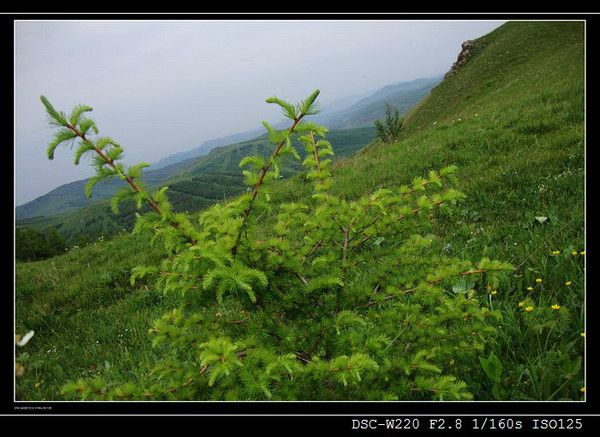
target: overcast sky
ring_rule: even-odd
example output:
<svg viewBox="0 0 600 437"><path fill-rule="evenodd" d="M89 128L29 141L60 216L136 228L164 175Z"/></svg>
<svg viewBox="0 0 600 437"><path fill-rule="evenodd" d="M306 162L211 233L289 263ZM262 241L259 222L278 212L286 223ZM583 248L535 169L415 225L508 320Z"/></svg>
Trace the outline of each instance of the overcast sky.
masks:
<svg viewBox="0 0 600 437"><path fill-rule="evenodd" d="M463 41L482 36L503 23L498 21L438 21L422 22L390 21L170 21L20 21L15 24L16 98L16 202L21 205L62 184L87 177L94 172L84 160L78 167L73 165L73 152L67 148L57 150L53 162L46 158L46 146L52 136L38 96L44 93L57 108L68 112L77 102L91 105L100 133L113 138L124 146L127 163L154 162L170 154L195 148L205 140L258 128L262 119L279 120L278 111L263 100L274 94L293 102L303 98L315 88L320 88L322 106L344 97L368 93L388 84L444 74L456 59Z"/></svg>

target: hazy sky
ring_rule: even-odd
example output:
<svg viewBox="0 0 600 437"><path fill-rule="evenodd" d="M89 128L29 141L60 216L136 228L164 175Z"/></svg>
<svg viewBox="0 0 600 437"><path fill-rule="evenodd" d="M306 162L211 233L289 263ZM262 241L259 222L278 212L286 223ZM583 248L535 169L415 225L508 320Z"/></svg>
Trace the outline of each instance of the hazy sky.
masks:
<svg viewBox="0 0 600 437"><path fill-rule="evenodd" d="M92 175L92 168L83 159L78 168L72 164L73 152L67 148L58 149L52 162L47 159L45 149L52 135L39 99L40 94L45 94L56 107L67 112L78 102L95 107L92 115L103 134L113 138L124 146L127 164L142 161L154 162L170 154L191 149L209 139L258 128L262 119L279 120L278 110L263 100L272 94L293 101L303 98L315 88L320 88L322 106L346 96L366 94L388 84L424 77L432 77L445 73L456 59L463 41L482 36L503 23L498 21L146 21L20 21L15 24L16 100L16 202L21 205L62 184Z"/></svg>

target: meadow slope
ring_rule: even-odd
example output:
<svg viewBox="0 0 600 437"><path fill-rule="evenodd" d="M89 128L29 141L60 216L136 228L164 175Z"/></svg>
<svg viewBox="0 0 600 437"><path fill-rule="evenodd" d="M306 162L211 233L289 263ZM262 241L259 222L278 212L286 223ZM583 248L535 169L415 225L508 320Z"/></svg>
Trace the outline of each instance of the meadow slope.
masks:
<svg viewBox="0 0 600 437"><path fill-rule="evenodd" d="M450 213L440 214L435 221L436 232L443 237L447 253L473 259L486 256L511 262L517 268L508 285L487 297L489 304L503 313L499 336L486 353L493 351L502 361L501 389L492 384L478 367L463 377L476 399L577 400L583 399L584 304L584 107L583 22L510 22L475 41L471 58L455 73L443 81L406 118L406 129L396 144L373 143L355 155L338 159L333 167L335 193L351 199L380 187L389 187L411 182L413 177L452 163L459 167L460 188L468 198ZM17 399L61 399L60 390L65 381L96 375L122 382L140 377L137 369L157 360L147 333L151 321L175 304L179 296L161 294L145 287L132 288L127 281L131 267L159 259L161 251L139 238L124 234L109 241L102 241L41 262L16 264L17 333L33 329L37 332L25 349L19 351L27 372L17 380ZM311 187L300 174L278 183L273 190L273 201L289 201L309 195ZM546 320L524 312L519 302L530 299L541 309L559 304L561 317L568 319L562 330L545 329Z"/></svg>

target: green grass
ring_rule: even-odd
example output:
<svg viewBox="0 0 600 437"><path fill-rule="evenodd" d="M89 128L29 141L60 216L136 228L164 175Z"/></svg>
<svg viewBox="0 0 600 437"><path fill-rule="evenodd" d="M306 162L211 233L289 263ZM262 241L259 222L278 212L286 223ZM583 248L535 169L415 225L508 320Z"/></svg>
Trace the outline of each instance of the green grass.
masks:
<svg viewBox="0 0 600 437"><path fill-rule="evenodd" d="M584 251L583 24L575 22L510 22L476 41L473 57L454 75L445 80L407 117L402 138L391 146L375 142L353 156L340 158L333 167L336 194L352 199L380 187L396 186L447 164L457 164L467 200L451 212L436 217L435 231L443 237L447 253L475 260L484 256L509 261L518 268L510 280L489 297L489 304L503 312L498 338L488 348L500 358L503 368L500 394L476 365L471 374L463 376L477 399L495 399L580 400L583 370L576 364L583 355L583 307L584 285L583 255L571 256L571 250ZM155 360L146 331L151 321L175 303L177 296L161 297L151 290L133 289L127 284L127 272L132 266L156 260L160 254L135 237L123 236L44 261L17 265L17 332L36 329L36 335L23 351L30 355L25 376L18 379L18 397L24 399L60 399L60 386L68 380L97 373L120 382L139 376L135 371ZM273 202L290 201L309 195L312 187L298 174L273 187ZM517 304L529 296L536 310L528 314ZM544 281L531 292L526 290L538 277ZM559 303L561 310L549 310L550 304ZM542 325L555 320L557 324L551 328Z"/></svg>
<svg viewBox="0 0 600 437"><path fill-rule="evenodd" d="M126 235L104 242L100 241L85 248L75 249L64 255L40 262L17 263L16 278L18 286L16 304L18 309L17 332L34 329L35 335L24 351L29 357L19 356L27 370L17 389L17 399L60 399L58 392L66 380L88 377L101 373L124 379L133 378L140 363L151 362L157 358L148 344L148 322L163 314L164 307L177 296L167 296L142 288L132 288L129 284L129 270L139 263L151 263L159 259L160 252L149 247L146 241Z"/></svg>

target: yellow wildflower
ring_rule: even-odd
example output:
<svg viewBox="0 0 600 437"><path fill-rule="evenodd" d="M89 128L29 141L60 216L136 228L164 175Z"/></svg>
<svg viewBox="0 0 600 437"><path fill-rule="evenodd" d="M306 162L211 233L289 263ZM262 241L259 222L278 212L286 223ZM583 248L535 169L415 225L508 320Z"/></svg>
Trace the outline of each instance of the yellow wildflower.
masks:
<svg viewBox="0 0 600 437"><path fill-rule="evenodd" d="M585 255L586 252L585 251L581 251L580 254L581 255Z"/></svg>
<svg viewBox="0 0 600 437"><path fill-rule="evenodd" d="M534 309L534 307L532 306L528 306L523 309L527 312L532 312Z"/></svg>
<svg viewBox="0 0 600 437"><path fill-rule="evenodd" d="M577 255L577 251L573 250L575 251L572 251L572 255L575 256Z"/></svg>
<svg viewBox="0 0 600 437"><path fill-rule="evenodd" d="M585 338L586 334L585 332L581 332L580 335L580 336Z"/></svg>
<svg viewBox="0 0 600 437"><path fill-rule="evenodd" d="M586 392L586 387L581 387L580 390L583 394L584 393Z"/></svg>
<svg viewBox="0 0 600 437"><path fill-rule="evenodd" d="M533 291L533 287L530 286L528 287L527 288L528 291Z"/></svg>
<svg viewBox="0 0 600 437"><path fill-rule="evenodd" d="M555 304L550 307L554 310L556 310L560 309L560 305L559 304Z"/></svg>
<svg viewBox="0 0 600 437"><path fill-rule="evenodd" d="M536 281L536 283L542 283L542 279L541 278L537 278Z"/></svg>
<svg viewBox="0 0 600 437"><path fill-rule="evenodd" d="M519 307L523 307L525 303L526 302L522 301L518 303L518 305Z"/></svg>
<svg viewBox="0 0 600 437"><path fill-rule="evenodd" d="M558 250L554 250L553 252L552 250L552 255L556 255L560 254L560 251Z"/></svg>
<svg viewBox="0 0 600 437"><path fill-rule="evenodd" d="M492 290L490 294L492 295L496 295L497 294L497 290Z"/></svg>
<svg viewBox="0 0 600 437"><path fill-rule="evenodd" d="M572 285L572 281L567 281L566 280L565 285L568 286Z"/></svg>

